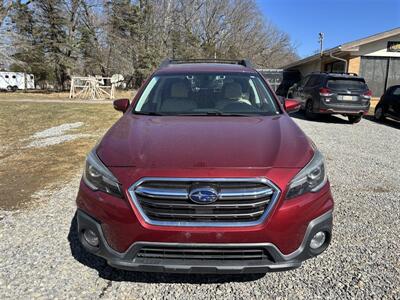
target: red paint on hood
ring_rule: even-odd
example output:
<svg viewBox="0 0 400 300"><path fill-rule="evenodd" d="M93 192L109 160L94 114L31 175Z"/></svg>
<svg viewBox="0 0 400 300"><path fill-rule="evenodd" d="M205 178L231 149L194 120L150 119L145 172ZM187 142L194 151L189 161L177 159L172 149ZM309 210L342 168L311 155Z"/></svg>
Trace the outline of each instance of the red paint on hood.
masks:
<svg viewBox="0 0 400 300"><path fill-rule="evenodd" d="M258 168L276 167L300 168L306 165L313 155L313 150L308 139L290 117L285 114L274 116L235 117L193 116L149 116L137 115L127 112L107 133L98 147L97 152L101 160L108 166L135 166L139 168Z"/></svg>

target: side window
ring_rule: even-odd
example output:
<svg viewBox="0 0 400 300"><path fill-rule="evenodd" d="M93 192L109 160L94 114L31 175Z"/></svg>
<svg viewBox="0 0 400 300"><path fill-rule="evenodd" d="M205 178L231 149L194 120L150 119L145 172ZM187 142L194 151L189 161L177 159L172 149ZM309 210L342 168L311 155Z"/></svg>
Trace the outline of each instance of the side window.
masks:
<svg viewBox="0 0 400 300"><path fill-rule="evenodd" d="M392 95L396 96L400 96L400 87L398 87L394 89L392 93Z"/></svg>
<svg viewBox="0 0 400 300"><path fill-rule="evenodd" d="M315 84L317 76L313 75L313 77L312 75L306 84L306 87L313 87Z"/></svg>
<svg viewBox="0 0 400 300"><path fill-rule="evenodd" d="M15 79L16 77L17 76L13 75L12 78Z"/></svg>
<svg viewBox="0 0 400 300"><path fill-rule="evenodd" d="M144 104L148 102L150 97L149 96L150 94L153 90L153 88L157 83L159 79L159 77L153 77L146 87L137 103L135 111L140 111L142 108Z"/></svg>
<svg viewBox="0 0 400 300"><path fill-rule="evenodd" d="M254 84L253 80L249 79L249 84L252 90L252 92L255 98L254 100L256 104L256 105L260 106L261 102L259 96L257 92L255 92L256 90L256 88Z"/></svg>
<svg viewBox="0 0 400 300"><path fill-rule="evenodd" d="M9 76L7 75L5 75L5 78L9 78Z"/></svg>
<svg viewBox="0 0 400 300"><path fill-rule="evenodd" d="M309 81L310 77L308 74L307 76L302 79L299 84L300 87L304 87L307 83Z"/></svg>

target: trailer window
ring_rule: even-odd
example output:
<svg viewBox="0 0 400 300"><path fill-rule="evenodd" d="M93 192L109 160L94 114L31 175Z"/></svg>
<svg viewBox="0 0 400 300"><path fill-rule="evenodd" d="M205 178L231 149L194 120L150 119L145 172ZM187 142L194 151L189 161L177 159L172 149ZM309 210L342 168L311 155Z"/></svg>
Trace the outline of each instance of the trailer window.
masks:
<svg viewBox="0 0 400 300"><path fill-rule="evenodd" d="M7 75L5 75L5 78L9 78L9 76Z"/></svg>
<svg viewBox="0 0 400 300"><path fill-rule="evenodd" d="M17 77L14 75L11 77L15 79Z"/></svg>

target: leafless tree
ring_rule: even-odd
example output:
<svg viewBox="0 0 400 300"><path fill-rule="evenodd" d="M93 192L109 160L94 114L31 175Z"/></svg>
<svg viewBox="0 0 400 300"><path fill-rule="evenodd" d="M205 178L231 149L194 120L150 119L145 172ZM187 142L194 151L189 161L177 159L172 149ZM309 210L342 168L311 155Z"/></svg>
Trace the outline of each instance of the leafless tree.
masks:
<svg viewBox="0 0 400 300"><path fill-rule="evenodd" d="M43 80L56 82L61 88L72 74L92 75L96 74L109 75L120 73L126 76L133 85L139 84L158 64L164 57L181 58L250 58L258 67L277 67L296 58L295 50L289 36L277 28L264 17L254 0L70 0L12 1L0 0L0 36L2 43L0 47L9 51L1 51L1 59L28 65L33 73L41 72ZM10 25L5 25L8 16L14 18Z"/></svg>

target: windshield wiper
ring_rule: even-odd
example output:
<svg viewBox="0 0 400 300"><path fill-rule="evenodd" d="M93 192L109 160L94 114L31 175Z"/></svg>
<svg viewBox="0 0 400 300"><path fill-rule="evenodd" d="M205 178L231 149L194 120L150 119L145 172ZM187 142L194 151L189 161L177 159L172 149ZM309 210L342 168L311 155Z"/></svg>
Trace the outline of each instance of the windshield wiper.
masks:
<svg viewBox="0 0 400 300"><path fill-rule="evenodd" d="M226 113L219 111L209 111L207 112L199 112L181 113L177 113L177 115L186 116L252 116L251 114L237 113Z"/></svg>
<svg viewBox="0 0 400 300"><path fill-rule="evenodd" d="M140 112L134 112L134 114L143 115L158 116L162 116L165 114L161 114L156 112L142 112L138 111Z"/></svg>

